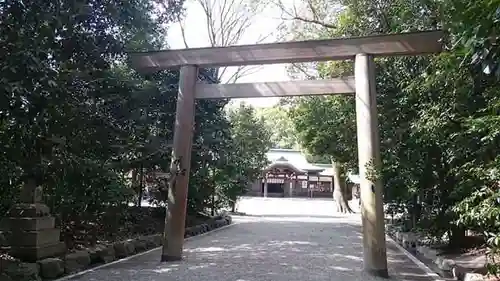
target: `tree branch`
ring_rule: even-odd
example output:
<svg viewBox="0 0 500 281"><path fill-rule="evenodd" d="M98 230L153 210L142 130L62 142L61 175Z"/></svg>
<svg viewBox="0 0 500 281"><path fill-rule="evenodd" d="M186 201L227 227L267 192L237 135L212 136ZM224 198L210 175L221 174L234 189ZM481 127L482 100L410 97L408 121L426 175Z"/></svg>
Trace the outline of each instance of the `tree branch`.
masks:
<svg viewBox="0 0 500 281"><path fill-rule="evenodd" d="M298 71L299 72L304 75L306 79L311 80L316 80L317 78L316 76L309 73L303 64L293 63L292 62L291 68Z"/></svg>
<svg viewBox="0 0 500 281"><path fill-rule="evenodd" d="M294 16L291 20L297 20L308 23L316 24L326 28L330 28L332 29L336 28L336 25L330 24L320 21L316 19L309 19L299 16Z"/></svg>
<svg viewBox="0 0 500 281"><path fill-rule="evenodd" d="M210 46L229 46L237 44L242 40L245 33L252 26L253 20L263 9L265 1L259 0L254 0L250 2L247 0L196 0L203 10L205 18L206 29L208 34ZM238 67L235 72L230 75L226 82L233 83L242 77L251 73L259 67L248 67ZM222 80L228 73L227 66L216 71L218 80ZM255 43L259 43L270 37L272 33L267 35L258 37Z"/></svg>
<svg viewBox="0 0 500 281"><path fill-rule="evenodd" d="M332 29L337 28L337 26L320 19L325 17L320 15L317 9L314 4L312 0L306 0L306 9L312 14L312 18L308 18L300 14L295 4L292 7L290 12L281 0L277 0L273 3L282 11L281 19L288 21L299 21L313 24ZM283 14L287 14L288 18L283 16Z"/></svg>
<svg viewBox="0 0 500 281"><path fill-rule="evenodd" d="M185 29L185 24L181 19L179 14L178 16L178 20L181 32L181 34L185 48L189 48L189 46L187 42L187 39Z"/></svg>

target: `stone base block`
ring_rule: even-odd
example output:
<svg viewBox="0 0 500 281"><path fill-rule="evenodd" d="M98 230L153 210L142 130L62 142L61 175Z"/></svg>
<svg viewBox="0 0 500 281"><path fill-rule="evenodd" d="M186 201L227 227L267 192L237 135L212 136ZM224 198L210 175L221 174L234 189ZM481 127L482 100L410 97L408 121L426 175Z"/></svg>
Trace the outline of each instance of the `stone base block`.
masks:
<svg viewBox="0 0 500 281"><path fill-rule="evenodd" d="M6 280L19 281L41 281L39 274L39 266L35 263L13 262L9 262L3 269L2 274L0 274L0 280L2 281Z"/></svg>
<svg viewBox="0 0 500 281"><path fill-rule="evenodd" d="M6 220L5 220L4 224L5 230L18 231L19 230L28 231L35 231L54 228L55 226L55 218L51 216L47 216L43 217L12 217Z"/></svg>
<svg viewBox="0 0 500 281"><path fill-rule="evenodd" d="M450 259L446 259L441 257L438 257L434 262L440 270L446 271L450 271L451 272L452 270L456 265L455 261Z"/></svg>
<svg viewBox="0 0 500 281"><path fill-rule="evenodd" d="M116 258L120 259L135 254L136 250L135 249L134 243L133 245L132 241L122 241L120 242L116 242L113 244Z"/></svg>
<svg viewBox="0 0 500 281"><path fill-rule="evenodd" d="M115 251L113 245L99 245L91 249L89 249L89 253L91 261L91 264L106 263L108 263L115 260Z"/></svg>
<svg viewBox="0 0 500 281"><path fill-rule="evenodd" d="M72 253L65 256L64 271L68 274L80 271L86 268L90 265L91 261L90 254L86 251L78 251L73 253Z"/></svg>
<svg viewBox="0 0 500 281"><path fill-rule="evenodd" d="M32 218L49 216L50 214L50 210L48 206L44 204L40 203L35 203L31 204L27 203L21 203L15 205L9 210L8 215L10 217L27 217Z"/></svg>
<svg viewBox="0 0 500 281"><path fill-rule="evenodd" d="M35 262L45 258L54 257L62 255L66 252L66 248L64 242L59 242L47 245L39 246L13 246L11 250L11 255L24 261Z"/></svg>
<svg viewBox="0 0 500 281"><path fill-rule="evenodd" d="M10 238L11 246L15 247L18 246L35 246L57 244L60 240L60 230L53 228L51 229L47 229L36 231L16 231L10 233Z"/></svg>
<svg viewBox="0 0 500 281"><path fill-rule="evenodd" d="M53 279L58 277L64 274L64 261L59 258L50 258L39 261L38 264L40 267L40 274L43 278L48 279Z"/></svg>
<svg viewBox="0 0 500 281"><path fill-rule="evenodd" d="M484 281L486 280L485 276L481 275L482 274L472 273L465 273L463 277L463 280L466 281Z"/></svg>

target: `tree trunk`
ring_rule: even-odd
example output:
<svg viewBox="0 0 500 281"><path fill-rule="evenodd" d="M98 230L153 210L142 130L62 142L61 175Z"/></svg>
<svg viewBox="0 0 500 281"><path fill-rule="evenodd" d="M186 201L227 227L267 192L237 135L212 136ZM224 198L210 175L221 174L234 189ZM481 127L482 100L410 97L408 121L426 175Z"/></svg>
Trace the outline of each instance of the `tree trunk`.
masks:
<svg viewBox="0 0 500 281"><path fill-rule="evenodd" d="M235 199L231 201L231 211L234 213L236 213L237 209L237 205L238 199L237 196Z"/></svg>
<svg viewBox="0 0 500 281"><path fill-rule="evenodd" d="M142 163L141 162L140 169L140 175L138 191L138 197L137 206L140 207L141 207L144 186L143 187L144 175L144 171Z"/></svg>
<svg viewBox="0 0 500 281"><path fill-rule="evenodd" d="M416 194L412 196L412 202L410 214L411 216L412 228L416 228L420 220L421 214L421 207L419 199L419 196Z"/></svg>
<svg viewBox="0 0 500 281"><path fill-rule="evenodd" d="M138 173L138 169L134 168L132 170L131 181L131 185L133 192L137 192L137 188L139 184L138 183L138 177L139 177ZM137 205L137 200L136 202L136 207Z"/></svg>
<svg viewBox="0 0 500 281"><path fill-rule="evenodd" d="M212 192L210 196L211 196L211 209L210 207L211 211L211 216L215 216L215 190L216 192L215 187L214 185Z"/></svg>
<svg viewBox="0 0 500 281"><path fill-rule="evenodd" d="M345 174L342 165L339 163L332 161L332 166L334 181L334 185L333 198L336 203L337 212L346 213L353 213L353 212L348 203L346 195L346 185Z"/></svg>
<svg viewBox="0 0 500 281"><path fill-rule="evenodd" d="M463 247L464 247L465 240L466 236L466 232L464 228L453 225L452 225L450 230L449 231L449 247L453 249L459 249Z"/></svg>

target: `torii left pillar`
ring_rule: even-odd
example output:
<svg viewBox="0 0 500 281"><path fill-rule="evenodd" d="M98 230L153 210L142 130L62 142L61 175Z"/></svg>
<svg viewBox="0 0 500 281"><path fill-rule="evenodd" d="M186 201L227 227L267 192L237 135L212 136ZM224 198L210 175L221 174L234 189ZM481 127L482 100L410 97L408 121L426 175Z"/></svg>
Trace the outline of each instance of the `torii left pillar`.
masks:
<svg viewBox="0 0 500 281"><path fill-rule="evenodd" d="M176 117L174 129L174 135L172 156L171 171L175 171L177 166L180 166L180 170L173 183L169 189L168 194L165 229L163 236L163 244L161 261L177 261L182 259L185 228L185 224L191 157L192 143L194 128L195 104L195 94L198 75L198 67L189 65L181 67L180 74L179 87L176 110ZM177 159L180 163L175 163Z"/></svg>

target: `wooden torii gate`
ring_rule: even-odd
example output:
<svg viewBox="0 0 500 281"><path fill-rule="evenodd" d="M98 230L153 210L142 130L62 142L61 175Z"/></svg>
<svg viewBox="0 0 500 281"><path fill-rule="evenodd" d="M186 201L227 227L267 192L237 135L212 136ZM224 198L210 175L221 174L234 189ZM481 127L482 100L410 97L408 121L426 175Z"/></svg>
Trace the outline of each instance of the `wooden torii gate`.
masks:
<svg viewBox="0 0 500 281"><path fill-rule="evenodd" d="M177 177L172 194L170 194L167 214L169 223L166 227L164 251L162 261L182 260L186 210L194 119L195 99L270 97L337 94L355 94L361 201L364 255L364 270L375 276L388 277L383 202L383 187L380 180L371 181L366 167L380 167L380 159L379 136L376 103L374 56L403 56L428 54L441 52L442 48L441 40L443 32L438 30L407 33L348 38L220 47L183 49L136 53L131 53L132 67L141 72L151 72L171 68L180 67L180 76L173 144L173 161L180 159L180 163L171 163L185 171ZM219 67L336 60L349 60L354 59L355 77L323 80L233 84L209 84L198 82L198 67Z"/></svg>

